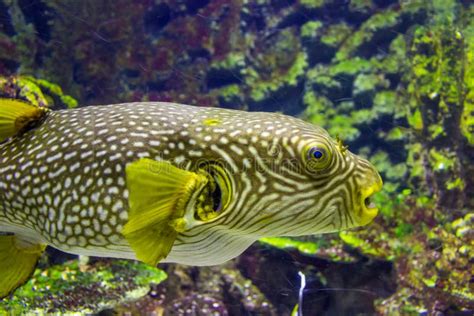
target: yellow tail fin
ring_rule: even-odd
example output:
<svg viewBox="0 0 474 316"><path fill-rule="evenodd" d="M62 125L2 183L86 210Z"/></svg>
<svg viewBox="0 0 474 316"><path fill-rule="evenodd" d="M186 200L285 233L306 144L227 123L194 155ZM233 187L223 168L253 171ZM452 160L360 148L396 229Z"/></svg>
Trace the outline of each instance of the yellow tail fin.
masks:
<svg viewBox="0 0 474 316"><path fill-rule="evenodd" d="M0 142L1 142L19 133L27 126L31 123L40 119L41 119L46 112L46 109L40 108L20 100L6 99L0 99Z"/></svg>
<svg viewBox="0 0 474 316"><path fill-rule="evenodd" d="M10 294L17 288L25 283L33 273L38 260L45 248L45 246L40 244L32 244L24 241L13 235L0 235L0 299Z"/></svg>

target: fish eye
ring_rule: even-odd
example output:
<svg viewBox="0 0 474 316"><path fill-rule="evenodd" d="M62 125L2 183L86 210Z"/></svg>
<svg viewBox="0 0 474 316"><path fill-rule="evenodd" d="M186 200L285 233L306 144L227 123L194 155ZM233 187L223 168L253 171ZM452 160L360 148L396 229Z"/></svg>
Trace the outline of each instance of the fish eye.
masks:
<svg viewBox="0 0 474 316"><path fill-rule="evenodd" d="M324 157L324 150L322 150L316 147L312 147L310 150L309 154L316 159L318 159L318 160Z"/></svg>
<svg viewBox="0 0 474 316"><path fill-rule="evenodd" d="M329 149L325 144L319 143L308 144L305 148L304 154L305 168L310 172L315 172L320 171L326 168L330 165L332 158L332 154Z"/></svg>

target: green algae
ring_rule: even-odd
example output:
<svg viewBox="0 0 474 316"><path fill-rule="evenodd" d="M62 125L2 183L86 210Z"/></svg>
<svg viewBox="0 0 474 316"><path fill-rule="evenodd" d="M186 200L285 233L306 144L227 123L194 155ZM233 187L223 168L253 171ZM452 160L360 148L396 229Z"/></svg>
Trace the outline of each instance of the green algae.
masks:
<svg viewBox="0 0 474 316"><path fill-rule="evenodd" d="M303 253L310 254L315 254L319 248L317 244L309 242L304 242L289 238L279 237L270 237L268 238L262 238L258 240L261 242L270 245L274 247L282 249L293 248Z"/></svg>
<svg viewBox="0 0 474 316"><path fill-rule="evenodd" d="M343 44L336 54L335 59L342 61L356 56L358 50L365 44L369 43L373 39L375 32L385 32L391 30L399 23L400 13L397 11L387 10L371 16L367 21L366 20L359 30L352 34Z"/></svg>
<svg viewBox="0 0 474 316"><path fill-rule="evenodd" d="M349 232L340 232L339 236L343 242L352 247L362 249L363 253L367 255L374 256L382 256L383 254L375 248L371 246L369 242L360 238L360 237L356 235Z"/></svg>
<svg viewBox="0 0 474 316"><path fill-rule="evenodd" d="M307 9L317 9L322 7L326 4L326 0L299 0L300 5Z"/></svg>
<svg viewBox="0 0 474 316"><path fill-rule="evenodd" d="M216 93L218 97L220 105L226 107L226 106L237 107L242 103L242 99L241 97L242 93L241 86L237 84L232 84L223 87L219 89L214 89L217 90L213 93Z"/></svg>
<svg viewBox="0 0 474 316"><path fill-rule="evenodd" d="M90 264L84 264L77 260L73 260L60 265L51 266L44 269L36 269L31 279L24 285L16 290L12 296L7 300L0 301L0 312L7 312L20 313L34 310L40 313L53 307L61 309L67 307L72 310L79 309L83 312L92 311L91 308L110 306L130 299L139 292L141 297L149 290L150 284L157 284L166 279L166 272L139 262L122 260L101 261Z"/></svg>
<svg viewBox="0 0 474 316"><path fill-rule="evenodd" d="M257 81L258 75L255 71L251 72L248 80L248 84L252 87L251 89L250 96L251 100L255 102L260 102L267 98L272 94L285 87L293 87L297 85L299 81L303 78L305 70L308 64L307 59L306 53L302 52L297 54L294 61L285 73L280 74L271 80L269 81ZM250 83L255 82L255 85Z"/></svg>
<svg viewBox="0 0 474 316"><path fill-rule="evenodd" d="M20 76L4 77L0 76L0 92L4 97L11 98L21 98L36 106L56 108L64 107L73 108L78 105L78 101L71 96L65 94L59 85L56 84L44 79L40 79L30 76Z"/></svg>
<svg viewBox="0 0 474 316"><path fill-rule="evenodd" d="M385 78L383 74L371 73L368 74L362 73L357 75L354 81L353 94L355 96L366 93L371 92L375 92L376 90L385 89L389 87L389 81Z"/></svg>
<svg viewBox="0 0 474 316"><path fill-rule="evenodd" d="M217 61L211 64L210 68L213 69L213 68L230 70L235 71L235 69L241 68L245 66L245 56L243 53L239 52L233 52L229 54L223 59L218 61Z"/></svg>
<svg viewBox="0 0 474 316"><path fill-rule="evenodd" d="M409 123L417 133L413 134L422 145L423 155L428 162L431 170L435 174L434 185L441 203L458 204L465 200L463 188L469 181L460 170L470 170L470 166L459 156L459 145L464 142L463 138L469 142L471 136L465 131L470 129L463 122L468 122L472 113L465 115L471 106L466 89L470 84L464 72L471 67L467 61L470 53L466 48L466 39L460 35L459 29L464 27L470 29L472 22L462 17L455 21L452 16L453 12L447 14L446 9L455 5L440 6L434 3L434 17L430 26L421 26L416 29L411 45L407 47L411 62L407 78L408 103L410 108ZM447 139L451 139L450 145L441 144Z"/></svg>
<svg viewBox="0 0 474 316"><path fill-rule="evenodd" d="M41 89L46 90L49 95L55 96L59 98L61 102L61 103L65 104L68 108L73 108L77 107L78 103L77 100L70 96L63 93L63 91L59 85L55 84L43 79L39 79L35 80L32 76L27 79L30 80L33 84L37 84L40 88Z"/></svg>
<svg viewBox="0 0 474 316"><path fill-rule="evenodd" d="M351 0L349 7L351 11L358 12L368 13L371 11L370 10L374 8L374 3L371 1L373 0L353 0L352 2Z"/></svg>
<svg viewBox="0 0 474 316"><path fill-rule="evenodd" d="M326 45L332 47L336 47L342 43L352 32L352 29L348 24L344 23L336 23L338 24L333 24L328 27L326 31L321 37L321 42Z"/></svg>
<svg viewBox="0 0 474 316"><path fill-rule="evenodd" d="M408 254L408 258L402 259L404 255L398 260L402 262L398 267L398 272L406 277L400 281L404 290L399 290L395 295L378 303L379 307L383 306L384 310L390 310L397 309L401 311L414 310L420 310L429 306L431 298L435 295L455 304L468 306L473 297L468 285L471 271L465 268L470 256L472 256L473 246L467 235L460 237L455 236L453 229L447 224L445 228L438 226L426 231L426 241L421 238L414 238L404 241L409 243L411 249ZM462 227L472 224L460 218L451 223L463 223ZM414 251L416 243L422 246L420 251ZM472 235L472 228L470 234Z"/></svg>
<svg viewBox="0 0 474 316"><path fill-rule="evenodd" d="M343 116L337 114L332 102L326 97L317 94L309 90L305 95L303 101L307 108L306 115L308 120L317 125L325 127L331 135L337 135L347 141L355 140L360 135L360 131L356 128L352 122Z"/></svg>
<svg viewBox="0 0 474 316"><path fill-rule="evenodd" d="M300 30L300 34L304 42L306 40L315 38L318 34L320 29L323 27L323 23L319 21L309 21L302 25Z"/></svg>

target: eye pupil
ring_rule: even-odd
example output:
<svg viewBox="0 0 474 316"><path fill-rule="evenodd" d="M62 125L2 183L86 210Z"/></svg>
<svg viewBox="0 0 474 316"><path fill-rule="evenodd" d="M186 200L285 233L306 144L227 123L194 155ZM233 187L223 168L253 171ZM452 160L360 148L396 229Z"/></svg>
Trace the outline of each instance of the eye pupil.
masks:
<svg viewBox="0 0 474 316"><path fill-rule="evenodd" d="M318 160L319 160L324 157L324 150L316 147L314 147L310 149L309 153L309 157L314 158Z"/></svg>
<svg viewBox="0 0 474 316"><path fill-rule="evenodd" d="M319 159L323 156L323 153L321 151L317 150L315 152L314 150L313 156L314 158Z"/></svg>
<svg viewBox="0 0 474 316"><path fill-rule="evenodd" d="M314 146L309 145L306 150L306 153L304 157L304 162L307 169L310 173L317 172L321 172L327 168L331 165L332 157L331 150L330 152L330 147L324 144L316 144L312 145Z"/></svg>

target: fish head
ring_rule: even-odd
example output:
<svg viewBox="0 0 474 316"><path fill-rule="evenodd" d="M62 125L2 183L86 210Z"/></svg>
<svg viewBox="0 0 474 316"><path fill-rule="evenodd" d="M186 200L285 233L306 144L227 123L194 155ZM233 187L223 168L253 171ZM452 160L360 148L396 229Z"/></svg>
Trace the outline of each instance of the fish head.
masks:
<svg viewBox="0 0 474 316"><path fill-rule="evenodd" d="M307 231L312 234L331 232L354 227L366 225L372 221L378 213L378 208L372 200L373 195L381 190L383 183L381 177L373 165L367 160L349 151L347 146L337 137L333 139L324 129L313 127L312 136L309 128L299 137L295 137L293 144L293 150L299 154L299 169L295 172L301 176L301 189L295 195L305 196L310 200L312 206L308 206L300 217L305 222L313 222L313 227Z"/></svg>
<svg viewBox="0 0 474 316"><path fill-rule="evenodd" d="M380 175L368 161L350 152L339 139L330 137L326 130L297 118L275 113L251 113L246 119L238 118L236 122L232 117L219 117L219 136L210 142L203 156L194 162L195 168L207 175L209 182L190 204L185 216L188 230L198 228L207 231L214 229L220 229L234 235L261 237L268 236L294 236L324 233L369 224L378 213L378 209L371 200L372 195L381 190L382 182Z"/></svg>

